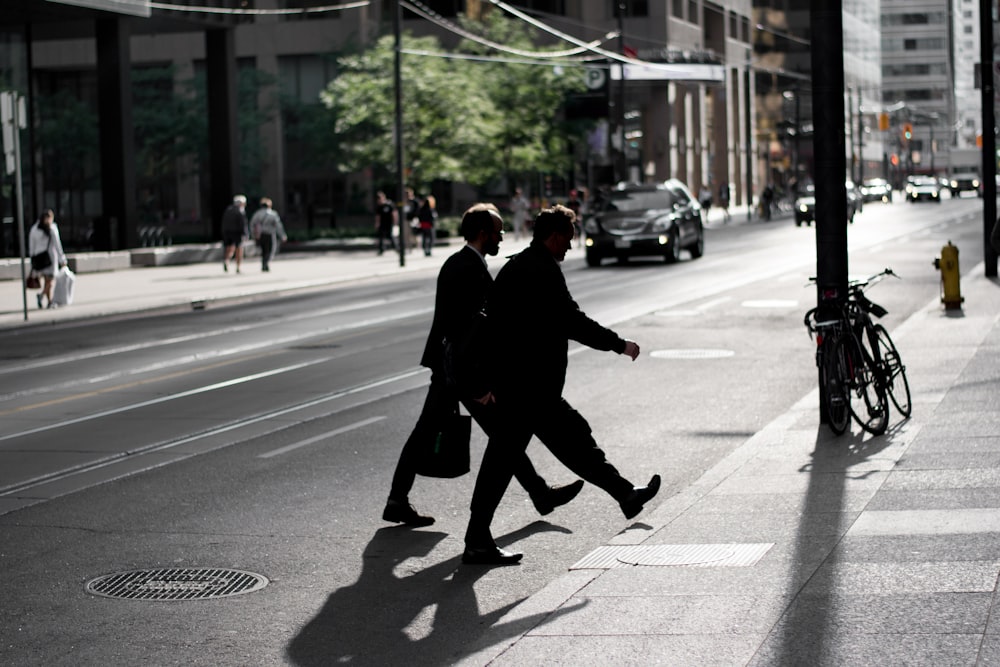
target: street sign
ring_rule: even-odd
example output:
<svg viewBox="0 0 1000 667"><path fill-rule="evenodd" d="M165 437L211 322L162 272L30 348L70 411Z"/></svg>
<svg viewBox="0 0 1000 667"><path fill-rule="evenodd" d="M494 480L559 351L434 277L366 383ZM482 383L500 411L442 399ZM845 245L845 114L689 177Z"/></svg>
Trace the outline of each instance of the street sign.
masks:
<svg viewBox="0 0 1000 667"><path fill-rule="evenodd" d="M878 129L881 131L885 131L889 129L890 122L888 113L883 112L879 114L878 121Z"/></svg>
<svg viewBox="0 0 1000 667"><path fill-rule="evenodd" d="M599 90L605 87L607 80L607 69L599 67L586 67L586 84L588 89L593 90Z"/></svg>

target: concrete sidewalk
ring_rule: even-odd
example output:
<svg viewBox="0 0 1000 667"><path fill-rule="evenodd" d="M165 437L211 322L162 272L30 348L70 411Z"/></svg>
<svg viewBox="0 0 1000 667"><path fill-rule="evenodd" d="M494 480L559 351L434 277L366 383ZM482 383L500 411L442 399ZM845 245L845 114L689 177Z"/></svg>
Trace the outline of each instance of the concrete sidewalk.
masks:
<svg viewBox="0 0 1000 667"><path fill-rule="evenodd" d="M965 310L946 312L936 302L919 311L892 334L904 358L913 396L913 417L904 421L894 412L887 435L875 438L854 433L837 437L818 423L818 391L814 391L688 487L570 568L569 572L498 620L493 627L509 629L537 615L545 618L518 637L489 633L462 665L967 665L1000 665L1000 392L1000 283L984 278L981 264L964 278Z"/></svg>

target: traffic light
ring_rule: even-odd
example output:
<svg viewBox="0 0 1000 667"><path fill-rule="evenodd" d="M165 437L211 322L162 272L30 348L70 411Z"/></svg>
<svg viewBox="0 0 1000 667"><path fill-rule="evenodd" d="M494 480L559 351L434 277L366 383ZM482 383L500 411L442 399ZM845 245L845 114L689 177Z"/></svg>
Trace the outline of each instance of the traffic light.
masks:
<svg viewBox="0 0 1000 667"><path fill-rule="evenodd" d="M892 165L894 166L898 166L899 164L899 159L898 155L894 153L893 155L892 153L890 160Z"/></svg>
<svg viewBox="0 0 1000 667"><path fill-rule="evenodd" d="M912 137L912 132L913 128L911 123L903 123L903 135L905 140L909 141Z"/></svg>

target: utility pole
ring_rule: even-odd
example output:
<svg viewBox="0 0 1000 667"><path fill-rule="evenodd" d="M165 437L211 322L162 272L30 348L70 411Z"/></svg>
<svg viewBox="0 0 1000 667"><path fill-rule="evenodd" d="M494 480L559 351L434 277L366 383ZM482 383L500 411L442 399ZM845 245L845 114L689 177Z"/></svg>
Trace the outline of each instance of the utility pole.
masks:
<svg viewBox="0 0 1000 667"><path fill-rule="evenodd" d="M400 267L405 266L405 257L407 242L407 222L405 214L406 199L405 186L404 157L402 115L401 49L401 0L395 0L393 23L395 43L394 54L394 79L395 119L394 123L396 150L397 192L397 210L399 230L399 259Z"/></svg>
<svg viewBox="0 0 1000 667"><path fill-rule="evenodd" d="M815 159L816 233L817 319L834 319L847 296L848 274L846 172L842 6L840 1L810 0L810 26L812 38L811 63L814 118L813 140ZM825 389L820 382L820 421L825 423L829 419L823 408Z"/></svg>
<svg viewBox="0 0 1000 667"><path fill-rule="evenodd" d="M993 50L993 9L996 0L979 0L980 19L981 65L982 136L983 219L983 229L985 273L986 277L997 277L997 253L990 243L991 234L996 223L996 158L994 65Z"/></svg>

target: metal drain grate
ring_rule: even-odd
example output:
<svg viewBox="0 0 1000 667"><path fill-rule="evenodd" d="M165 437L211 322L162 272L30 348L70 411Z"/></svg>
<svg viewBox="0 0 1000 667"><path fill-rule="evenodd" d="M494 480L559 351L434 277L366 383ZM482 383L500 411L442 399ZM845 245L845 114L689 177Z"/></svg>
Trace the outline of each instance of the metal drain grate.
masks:
<svg viewBox="0 0 1000 667"><path fill-rule="evenodd" d="M773 543L746 543L744 544L683 544L661 545L624 545L599 547L570 567L571 570L582 569L607 569L629 566L676 566L699 567L750 567L757 563L769 549L773 547Z"/></svg>
<svg viewBox="0 0 1000 667"><path fill-rule="evenodd" d="M165 568L130 571L106 575L93 579L86 584L86 589L90 594L119 599L152 600L187 600L220 598L252 592L262 589L269 583L265 576L241 570L211 568Z"/></svg>

